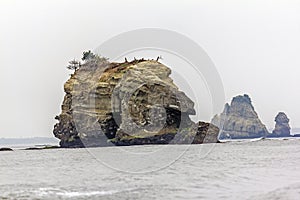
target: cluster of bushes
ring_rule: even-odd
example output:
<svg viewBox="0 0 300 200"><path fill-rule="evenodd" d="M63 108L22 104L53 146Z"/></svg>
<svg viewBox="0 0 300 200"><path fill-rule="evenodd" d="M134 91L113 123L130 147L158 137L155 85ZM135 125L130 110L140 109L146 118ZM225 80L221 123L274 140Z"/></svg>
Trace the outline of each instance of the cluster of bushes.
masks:
<svg viewBox="0 0 300 200"><path fill-rule="evenodd" d="M108 62L108 58L99 56L99 55L92 53L90 49L89 51L84 51L82 56L81 61L74 59L70 61L69 60L69 65L66 67L71 70L75 70L75 71L84 66L91 67L95 67L99 65L99 64L103 64Z"/></svg>

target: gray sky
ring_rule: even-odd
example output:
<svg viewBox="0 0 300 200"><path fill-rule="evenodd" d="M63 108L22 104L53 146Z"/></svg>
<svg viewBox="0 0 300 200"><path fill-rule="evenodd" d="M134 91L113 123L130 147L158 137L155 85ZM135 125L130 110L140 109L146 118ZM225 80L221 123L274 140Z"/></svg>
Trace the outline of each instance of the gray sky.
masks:
<svg viewBox="0 0 300 200"><path fill-rule="evenodd" d="M82 51L95 48L103 42L117 34L134 29L152 27L173 30L185 35L197 42L207 53L213 61L222 79L225 90L226 101L230 101L233 95L248 93L251 97L255 107L262 121L271 129L274 125L274 119L279 110L286 112L290 119L292 127L300 127L300 95L299 91L300 81L298 77L300 73L300 0L254 0L244 1L238 0L220 1L214 0L192 1L121 1L30 1L0 0L0 65L1 73L0 84L1 96L0 137L13 137L52 136L52 129L55 122L54 116L60 113L60 107L63 97L63 84L68 78L70 73L65 67L70 59L81 57ZM212 116L204 115L199 118L208 122Z"/></svg>

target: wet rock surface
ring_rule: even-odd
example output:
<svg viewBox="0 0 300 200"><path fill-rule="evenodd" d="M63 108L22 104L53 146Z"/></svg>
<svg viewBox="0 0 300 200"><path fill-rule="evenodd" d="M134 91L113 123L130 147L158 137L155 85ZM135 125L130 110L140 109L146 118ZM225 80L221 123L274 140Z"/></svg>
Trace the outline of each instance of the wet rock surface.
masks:
<svg viewBox="0 0 300 200"><path fill-rule="evenodd" d="M268 134L266 127L261 121L258 116L252 104L250 97L246 93L245 95L236 96L232 100L230 105L226 103L224 110L221 114L214 116L211 122L213 124L220 128L220 139L236 139L249 138L266 137Z"/></svg>
<svg viewBox="0 0 300 200"><path fill-rule="evenodd" d="M53 132L56 138L60 138L60 147L91 147L117 145L165 144L184 144L212 142L216 142L219 131L218 128L207 123L200 122L197 124L190 120L189 115L195 115L194 104L182 91L180 91L169 76L172 72L168 67L154 60L146 60L143 59L130 62L118 63L100 62L86 63L79 69L74 72L64 86L65 95L62 107L62 111L60 115L55 118L59 121L55 126Z"/></svg>

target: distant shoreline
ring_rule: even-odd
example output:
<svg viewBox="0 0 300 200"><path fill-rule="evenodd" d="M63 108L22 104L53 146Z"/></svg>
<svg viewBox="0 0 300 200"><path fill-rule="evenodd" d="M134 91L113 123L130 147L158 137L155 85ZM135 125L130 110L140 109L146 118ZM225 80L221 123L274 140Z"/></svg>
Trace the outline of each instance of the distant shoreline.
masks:
<svg viewBox="0 0 300 200"><path fill-rule="evenodd" d="M59 140L53 137L33 137L31 138L0 138L0 147L11 147L20 148L32 146L41 145L58 145L59 141Z"/></svg>

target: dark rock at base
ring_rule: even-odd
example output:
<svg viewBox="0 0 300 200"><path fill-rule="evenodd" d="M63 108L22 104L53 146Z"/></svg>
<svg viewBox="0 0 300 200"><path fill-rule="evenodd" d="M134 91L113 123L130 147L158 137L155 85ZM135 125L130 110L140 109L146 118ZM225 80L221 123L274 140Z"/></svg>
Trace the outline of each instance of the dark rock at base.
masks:
<svg viewBox="0 0 300 200"><path fill-rule="evenodd" d="M269 134L265 125L261 121L255 111L250 98L246 93L245 95L241 95L233 98L230 105L226 103L224 110L221 114L214 116L211 122L213 124L220 128L220 134L219 139L241 139L254 138L265 137Z"/></svg>
<svg viewBox="0 0 300 200"><path fill-rule="evenodd" d="M0 151L13 151L13 149L9 148L0 148Z"/></svg>
<svg viewBox="0 0 300 200"><path fill-rule="evenodd" d="M210 123L200 122L196 123L194 123L188 128L181 129L177 135L172 143L179 144L193 144L212 143L216 143L218 142L219 128L214 125Z"/></svg>
<svg viewBox="0 0 300 200"><path fill-rule="evenodd" d="M283 112L279 112L275 119L276 125L275 123L275 128L272 133L267 136L270 137L290 137L290 131L291 129L289 125L289 121L290 121L286 114Z"/></svg>
<svg viewBox="0 0 300 200"><path fill-rule="evenodd" d="M174 138L175 134L169 133L167 134L157 135L145 137L138 137L127 135L124 134L122 138L116 139L112 141L115 145L120 146L138 145L163 144L169 144L172 139Z"/></svg>
<svg viewBox="0 0 300 200"><path fill-rule="evenodd" d="M203 122L198 122L197 131L196 137L194 139L193 144L210 143L216 143L218 142L219 128L216 126L212 124Z"/></svg>
<svg viewBox="0 0 300 200"><path fill-rule="evenodd" d="M26 150L38 150L53 149L57 149L61 147L57 146L44 146L42 147L30 147L23 149Z"/></svg>
<svg viewBox="0 0 300 200"><path fill-rule="evenodd" d="M151 136L147 137L135 137L128 135L123 134L121 138L118 138L113 141L116 145L133 145L156 144L194 144L213 143L217 143L218 141L219 128L209 123L201 122L193 123L189 124L189 127L183 128L178 130L178 132L164 134Z"/></svg>

